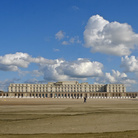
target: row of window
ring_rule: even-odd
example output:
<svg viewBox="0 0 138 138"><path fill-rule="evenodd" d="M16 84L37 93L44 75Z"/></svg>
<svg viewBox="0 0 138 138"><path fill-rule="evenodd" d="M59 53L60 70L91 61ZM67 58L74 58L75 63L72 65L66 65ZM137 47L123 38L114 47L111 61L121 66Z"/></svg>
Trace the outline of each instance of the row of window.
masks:
<svg viewBox="0 0 138 138"><path fill-rule="evenodd" d="M63 89L64 88L59 89L55 89L51 88L50 90L81 90L83 89L81 88L77 88ZM92 88L91 88L87 89L88 90L104 90L106 89L98 88L94 88L96 89ZM14 90L16 91L21 90L28 90L29 92L29 89L24 89L23 88L17 89L12 89L11 87L12 92ZM40 89L36 88L34 89L30 89L31 90L43 90L44 91L49 89ZM86 90L86 89L85 87L83 90Z"/></svg>
<svg viewBox="0 0 138 138"><path fill-rule="evenodd" d="M82 87L64 87L66 88L62 87L50 87L50 89L82 89ZM9 89L30 89L27 87L9 87ZM29 88L32 89L48 89L48 87L31 87L33 88ZM92 87L89 87L89 89L103 89L103 87L94 87L96 88ZM87 88L86 86L85 89Z"/></svg>
<svg viewBox="0 0 138 138"><path fill-rule="evenodd" d="M88 90L90 91L86 90L76 90L72 91L66 90L59 90L51 91L53 90L48 91L36 90L32 91L32 89L30 92L84 92L82 91L87 92L98 92L99 91L100 93L100 90ZM26 89L26 91L22 90L16 91L11 90L11 92L28 92Z"/></svg>
<svg viewBox="0 0 138 138"><path fill-rule="evenodd" d="M34 87L15 87L13 86L13 87L9 87L9 88L30 88L30 89L37 88L41 89L41 88L50 88L47 85L46 87L38 87L38 86L34 86ZM52 88L82 88L82 86L79 87L79 86L74 86L74 87L73 86L70 86L70 87L52 87ZM100 86L89 86L89 88L104 88ZM84 86L85 88L88 88L87 86ZM50 86L51 87L51 86Z"/></svg>

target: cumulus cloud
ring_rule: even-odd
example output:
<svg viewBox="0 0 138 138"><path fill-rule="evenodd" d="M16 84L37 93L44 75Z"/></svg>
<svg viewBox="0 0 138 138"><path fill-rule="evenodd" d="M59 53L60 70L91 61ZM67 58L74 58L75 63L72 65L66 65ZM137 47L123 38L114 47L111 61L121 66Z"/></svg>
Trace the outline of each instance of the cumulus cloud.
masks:
<svg viewBox="0 0 138 138"><path fill-rule="evenodd" d="M70 61L70 62L60 59L54 60L56 61L55 63L50 65L48 64L41 65L40 70L40 71L44 73L44 79L47 80L57 81L66 80L84 79L87 79L89 77L94 77L102 75L102 71L103 65L99 62L91 62L90 60L86 59L78 58L80 59L78 59L74 61Z"/></svg>
<svg viewBox="0 0 138 138"><path fill-rule="evenodd" d="M81 78L90 77L98 76L102 74L102 69L103 65L101 63L97 62L91 62L90 60L81 58L79 58L75 61L69 62L65 62L61 64L61 66L57 68L58 72L65 74L72 77L77 77Z"/></svg>
<svg viewBox="0 0 138 138"><path fill-rule="evenodd" d="M18 66L19 67L25 68L28 67L29 63L28 59L29 57L30 56L26 53L20 53L18 52L14 54L9 54L2 56L0 56L0 70L7 71L16 71L18 70Z"/></svg>
<svg viewBox="0 0 138 138"><path fill-rule="evenodd" d="M63 74L59 74L57 70L57 66L58 67L65 61L61 60L57 59L56 61L55 59L55 63L50 65L51 64L43 64L40 66L40 70L38 71L43 72L44 76L44 79L47 81L53 81L62 80L60 81L65 80L69 79L68 78L67 76Z"/></svg>
<svg viewBox="0 0 138 138"><path fill-rule="evenodd" d="M121 67L125 69L123 70L126 72L133 72L138 73L138 56L137 58L134 56L130 56L132 57L124 56L126 57L122 57L121 60Z"/></svg>
<svg viewBox="0 0 138 138"><path fill-rule="evenodd" d="M96 15L91 17L90 18L85 28L84 34L85 46L91 48L91 52L99 52L107 54L113 54L111 55L121 56L128 55L130 54L132 49L134 49L134 45L138 45L138 34L134 33L131 26L126 23L121 23L114 21L116 22L110 22L106 20L102 17L98 15Z"/></svg>
<svg viewBox="0 0 138 138"><path fill-rule="evenodd" d="M43 72L42 72L38 70L34 70L31 72L32 76L37 76L35 77L43 76Z"/></svg>
<svg viewBox="0 0 138 138"><path fill-rule="evenodd" d="M51 64L55 61L51 60L49 60L42 57L33 58L33 57L26 53L18 52L14 54L7 54L3 56L0 56L0 70L7 71L19 71L19 67L22 68L27 68L31 62L32 63L47 64Z"/></svg>
<svg viewBox="0 0 138 138"><path fill-rule="evenodd" d="M16 52L18 53L13 54L9 54L2 56L0 56L0 69L6 71L18 71L19 75L22 76L29 74L36 77L43 76L45 81L52 81L69 80L82 79L86 79L89 77L94 77L101 76L102 74L102 72L103 64L99 62L93 61L93 62L87 59L81 58L76 59L78 60L72 61L68 61L61 59L50 60L42 57L33 57L26 53ZM38 70L28 71L24 71L20 69L24 68L26 68L28 67L30 63L36 63L37 66L38 64Z"/></svg>
<svg viewBox="0 0 138 138"><path fill-rule="evenodd" d="M121 73L118 71L112 70L112 73L106 73L102 75L104 76L98 77L96 78L96 82L103 83L107 83L118 84L122 83L121 84L131 85L129 84L136 84L136 81L133 79L129 79L127 75L128 74L122 73Z"/></svg>
<svg viewBox="0 0 138 138"><path fill-rule="evenodd" d="M63 39L65 35L65 33L61 30L55 34L55 38L59 40Z"/></svg>

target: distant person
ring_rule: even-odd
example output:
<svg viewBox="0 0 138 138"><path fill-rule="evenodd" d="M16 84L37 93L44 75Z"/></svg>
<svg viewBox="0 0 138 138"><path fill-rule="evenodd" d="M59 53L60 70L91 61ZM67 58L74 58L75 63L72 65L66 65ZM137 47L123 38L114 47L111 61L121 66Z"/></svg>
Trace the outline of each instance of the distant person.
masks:
<svg viewBox="0 0 138 138"><path fill-rule="evenodd" d="M86 97L84 97L84 104L86 101Z"/></svg>

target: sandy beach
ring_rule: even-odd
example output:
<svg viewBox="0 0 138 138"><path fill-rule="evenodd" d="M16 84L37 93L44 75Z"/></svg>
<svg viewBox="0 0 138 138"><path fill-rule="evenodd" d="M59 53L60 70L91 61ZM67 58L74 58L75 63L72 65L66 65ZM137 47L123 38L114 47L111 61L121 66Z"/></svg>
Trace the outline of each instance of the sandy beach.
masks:
<svg viewBox="0 0 138 138"><path fill-rule="evenodd" d="M128 136L135 137L138 133L138 99L87 99L86 103L83 102L83 99L59 99L45 98L39 99L9 98L0 98L0 123L1 127L0 132L0 137L43 137L47 136L52 137L91 137L99 137L101 136L110 137L111 135L120 137L124 136Z"/></svg>

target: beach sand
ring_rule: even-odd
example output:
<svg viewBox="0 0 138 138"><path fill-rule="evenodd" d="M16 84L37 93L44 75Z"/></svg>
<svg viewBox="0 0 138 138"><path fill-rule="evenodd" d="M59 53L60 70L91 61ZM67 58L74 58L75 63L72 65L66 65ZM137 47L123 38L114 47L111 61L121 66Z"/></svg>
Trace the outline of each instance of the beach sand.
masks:
<svg viewBox="0 0 138 138"><path fill-rule="evenodd" d="M69 138L75 137L73 138L94 137L120 137L124 138L131 137L137 137L138 133L138 99L87 99L86 103L83 102L83 99L68 99L60 98L62 99L46 98L34 98L36 99L30 98L0 98L0 137L6 138L19 137L33 138L37 137L60 138L64 137Z"/></svg>

